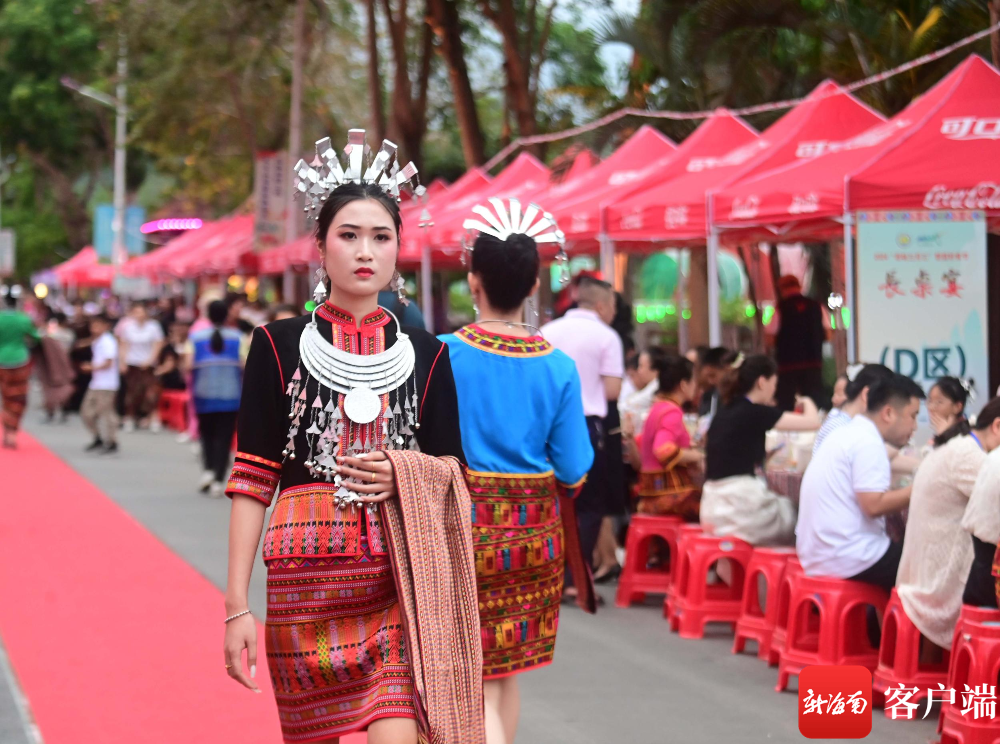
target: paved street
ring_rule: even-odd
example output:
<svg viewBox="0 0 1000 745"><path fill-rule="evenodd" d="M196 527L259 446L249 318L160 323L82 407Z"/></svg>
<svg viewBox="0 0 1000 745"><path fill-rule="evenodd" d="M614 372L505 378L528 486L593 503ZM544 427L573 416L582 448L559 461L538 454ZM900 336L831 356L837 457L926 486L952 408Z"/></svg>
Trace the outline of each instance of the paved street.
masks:
<svg viewBox="0 0 1000 745"><path fill-rule="evenodd" d="M776 673L751 655L732 656L730 635L721 626L703 641L685 641L670 633L657 606L620 610L613 607L613 587L600 590L608 602L594 618L586 616L573 607L563 608L555 665L522 677L523 716L517 738L521 742L799 742L795 693L774 693ZM121 455L109 458L83 454L86 437L76 419L65 425L41 425L33 412L26 419L27 430L144 526L218 588L224 588L226 572L226 537L229 501L200 496L193 487L200 469L189 446L176 443L173 433L123 435ZM872 741L925 743L935 741L934 713L924 722L892 722L875 713ZM22 725L9 683L0 669L0 742L23 742L30 736ZM257 617L264 618L263 566L257 561L250 604ZM24 494L3 494L5 498L31 498Z"/></svg>

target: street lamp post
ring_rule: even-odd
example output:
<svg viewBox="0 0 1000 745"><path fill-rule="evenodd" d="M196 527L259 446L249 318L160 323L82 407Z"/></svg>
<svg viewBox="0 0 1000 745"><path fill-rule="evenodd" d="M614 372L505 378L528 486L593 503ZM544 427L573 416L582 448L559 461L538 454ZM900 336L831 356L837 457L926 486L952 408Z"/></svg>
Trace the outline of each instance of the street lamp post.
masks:
<svg viewBox="0 0 1000 745"><path fill-rule="evenodd" d="M115 279L118 279L126 255L124 230L125 226L126 190L125 181L126 165L127 117L127 55L125 34L120 34L119 55L117 63L117 75L116 96L111 96L67 77L61 79L62 85L84 96L116 110L113 200L114 206L112 260Z"/></svg>

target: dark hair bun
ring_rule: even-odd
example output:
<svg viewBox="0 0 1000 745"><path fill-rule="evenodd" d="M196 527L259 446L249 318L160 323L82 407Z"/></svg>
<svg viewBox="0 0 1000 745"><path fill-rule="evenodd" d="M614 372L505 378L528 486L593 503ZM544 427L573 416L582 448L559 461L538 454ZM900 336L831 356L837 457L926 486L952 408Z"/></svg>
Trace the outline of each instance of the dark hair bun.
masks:
<svg viewBox="0 0 1000 745"><path fill-rule="evenodd" d="M503 241L487 234L480 234L473 245L471 269L479 278L491 306L502 313L516 310L532 292L539 273L540 258L535 240L527 235L515 233Z"/></svg>

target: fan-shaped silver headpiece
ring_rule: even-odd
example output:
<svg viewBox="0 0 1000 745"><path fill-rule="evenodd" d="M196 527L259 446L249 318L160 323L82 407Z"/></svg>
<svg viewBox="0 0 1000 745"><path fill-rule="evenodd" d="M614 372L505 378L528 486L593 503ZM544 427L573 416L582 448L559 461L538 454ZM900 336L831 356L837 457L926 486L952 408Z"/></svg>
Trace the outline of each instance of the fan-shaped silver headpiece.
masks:
<svg viewBox="0 0 1000 745"><path fill-rule="evenodd" d="M544 211L537 205L531 202L524 210L519 199L511 198L506 200L494 197L487 200L490 206L479 204L471 210L482 219L471 217L466 219L463 224L466 234L463 240L463 246L469 254L474 250L475 237L479 234L487 234L502 241L514 234L522 234L531 238L538 244L554 243L559 247L555 258L562 263L562 284L569 282L568 259L565 249L565 235L559 228L552 214Z"/></svg>
<svg viewBox="0 0 1000 745"><path fill-rule="evenodd" d="M310 164L300 159L294 168L296 191L304 197L306 212L312 216L319 211L331 192L341 185L349 183L373 183L398 201L402 191L410 190L419 198L427 191L417 182L413 183L419 173L412 161L401 169L397 161L397 146L389 140L384 140L378 153L367 162L370 152L363 129L351 129L348 133L348 143L345 149L347 157L346 166L342 165L329 137L316 141L316 155Z"/></svg>

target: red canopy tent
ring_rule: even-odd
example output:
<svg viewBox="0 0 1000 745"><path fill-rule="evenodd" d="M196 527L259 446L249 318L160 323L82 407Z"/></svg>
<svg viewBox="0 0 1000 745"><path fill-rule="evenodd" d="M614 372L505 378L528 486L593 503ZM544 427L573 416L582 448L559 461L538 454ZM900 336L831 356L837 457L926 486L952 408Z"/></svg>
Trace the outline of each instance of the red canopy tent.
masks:
<svg viewBox="0 0 1000 745"><path fill-rule="evenodd" d="M123 274L133 277L144 276L154 281L164 278L166 263L186 254L199 251L204 243L221 225L217 222L205 222L202 228L195 230L190 230L174 238L159 248L132 259L123 266Z"/></svg>
<svg viewBox="0 0 1000 745"><path fill-rule="evenodd" d="M669 157L678 147L667 137L651 126L645 125L604 160L577 178L550 188L544 197L539 195L543 207L553 214L567 238L570 250L580 251L586 243L595 241L600 231L601 205L643 176L650 163Z"/></svg>
<svg viewBox="0 0 1000 745"><path fill-rule="evenodd" d="M885 118L842 89L839 85L829 80L822 83L803 101L762 133L762 138L770 143L769 147L731 179L728 185L708 194L710 215L726 217L732 214L748 213L754 209L754 201L742 202L734 190L743 181L779 167L818 155L830 141L855 135L884 122Z"/></svg>
<svg viewBox="0 0 1000 745"><path fill-rule="evenodd" d="M432 247L436 266L442 260L457 265L461 249L461 240L465 233L462 223L470 216L472 207L489 197L520 197L524 194L531 194L549 182L550 170L535 157L527 153L522 153L490 183L477 189L472 189L459 198L453 198L450 191L444 196L448 203L444 210L431 213L435 224L428 232L426 236L413 234L424 232L419 229L406 231L400 257L400 263L417 263L420 259L420 248L425 240Z"/></svg>
<svg viewBox="0 0 1000 745"><path fill-rule="evenodd" d="M607 233L612 240L630 242L669 241L673 244L704 243L707 230L705 194L708 190L725 182L768 144L752 127L726 110L718 109L669 156L649 168L630 193L606 208L605 217Z"/></svg>
<svg viewBox="0 0 1000 745"><path fill-rule="evenodd" d="M996 230L1000 224L1000 179L997 174L1000 163L1000 72L977 55L968 58L946 79L952 81L931 111L881 152L878 158L846 177L847 209L854 210L955 209L986 211L991 229Z"/></svg>
<svg viewBox="0 0 1000 745"><path fill-rule="evenodd" d="M244 215L217 221L215 230L198 245L197 250L188 251L181 255L167 260L165 268L167 273L180 278L193 278L203 274L218 275L226 275L236 273L255 273L257 269L257 258L254 252L254 215Z"/></svg>
<svg viewBox="0 0 1000 745"><path fill-rule="evenodd" d="M727 196L738 209L731 209L728 215L719 214L713 225L724 230L722 240L731 241L753 238L765 240L779 236L785 240L830 238L842 233L845 211L845 178L872 161L937 108L949 94L968 63L964 63L893 118L845 140L824 143L816 148L823 153L807 160L798 160L739 182L726 190Z"/></svg>
<svg viewBox="0 0 1000 745"><path fill-rule="evenodd" d="M102 288L111 287L114 276L114 267L110 264L100 263L95 250L92 246L87 246L66 261L52 268L62 286L68 286Z"/></svg>

